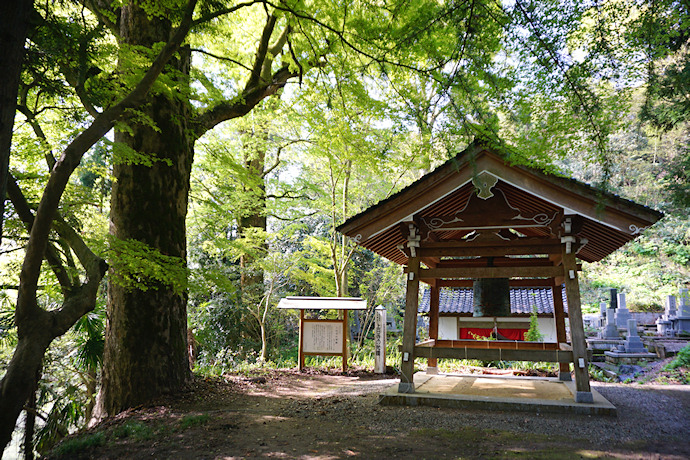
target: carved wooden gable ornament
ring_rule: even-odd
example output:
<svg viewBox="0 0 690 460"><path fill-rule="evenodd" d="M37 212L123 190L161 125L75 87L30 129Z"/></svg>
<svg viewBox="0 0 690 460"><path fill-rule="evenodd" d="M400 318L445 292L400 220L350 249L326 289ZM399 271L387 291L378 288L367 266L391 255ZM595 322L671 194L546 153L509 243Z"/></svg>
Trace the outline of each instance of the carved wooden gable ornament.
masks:
<svg viewBox="0 0 690 460"><path fill-rule="evenodd" d="M354 216L338 227L339 231L352 238L360 244L397 263L405 264L408 256L400 252L399 248L448 242L455 244L487 242L502 243L521 240L540 240L547 242L568 235L576 235L578 240L578 257L586 261L600 260L629 241L662 217L662 213L574 180L553 175L529 167L507 164L505 155L485 146L474 144L457 156L391 197Z"/></svg>

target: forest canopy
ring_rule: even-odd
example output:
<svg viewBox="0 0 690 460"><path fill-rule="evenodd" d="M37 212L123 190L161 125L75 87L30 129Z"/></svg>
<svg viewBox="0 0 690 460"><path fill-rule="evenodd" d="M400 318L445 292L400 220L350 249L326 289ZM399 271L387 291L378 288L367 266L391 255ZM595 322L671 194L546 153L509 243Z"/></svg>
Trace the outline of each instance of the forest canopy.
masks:
<svg viewBox="0 0 690 460"><path fill-rule="evenodd" d="M274 308L285 295L360 296L398 316L405 301L400 268L353 243L334 229L345 219L390 196L462 150L475 138L513 152L511 160L574 178L665 212L665 219L603 262L584 265L583 301L595 310L610 286L626 292L631 309L659 311L665 296L690 283L689 158L690 111L689 6L678 1L391 1L381 2L267 1L221 2L216 0L120 2L72 1L26 2L29 14L0 10L2 18L17 17L10 30L22 58L13 60L17 83L3 112L2 155L8 162L0 264L0 446L8 443L20 412L27 403L41 419L36 433L27 433L29 450L43 451L94 416L111 415L186 384L191 377L187 350L194 348L197 372L220 372L250 363L288 363L295 338L295 318Z"/></svg>

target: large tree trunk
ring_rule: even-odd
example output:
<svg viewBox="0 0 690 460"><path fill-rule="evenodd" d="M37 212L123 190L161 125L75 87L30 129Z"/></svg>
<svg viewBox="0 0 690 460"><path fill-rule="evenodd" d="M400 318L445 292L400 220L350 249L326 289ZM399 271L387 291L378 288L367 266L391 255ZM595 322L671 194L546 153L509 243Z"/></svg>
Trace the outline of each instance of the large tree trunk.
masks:
<svg viewBox="0 0 690 460"><path fill-rule="evenodd" d="M186 260L185 221L194 144L188 128L189 111L188 102L153 93L140 108L155 124L155 128L132 120L129 124L130 132L116 132L115 140L145 155L153 154L156 158L151 166L136 164L116 164L113 169L115 178L111 201L111 233L116 239L141 241L163 254ZM187 293L175 291L172 286L160 282L146 290L127 288L114 281L118 276L113 276L108 288L108 312L102 384L97 416L111 415L145 402L157 396L183 387L190 377L187 353L186 313ZM151 17L138 7L128 4L122 8L120 37L123 44L150 47L155 43L168 40L171 29L169 20ZM173 76L183 88L188 86L189 53L180 51L181 57L170 59L168 69L174 68L182 77Z"/></svg>

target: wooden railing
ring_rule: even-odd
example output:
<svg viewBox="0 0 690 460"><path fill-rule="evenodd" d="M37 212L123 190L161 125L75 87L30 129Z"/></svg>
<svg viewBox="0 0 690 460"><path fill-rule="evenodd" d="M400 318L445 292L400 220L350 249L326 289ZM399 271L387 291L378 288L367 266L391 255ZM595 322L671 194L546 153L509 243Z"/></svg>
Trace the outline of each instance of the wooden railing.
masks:
<svg viewBox="0 0 690 460"><path fill-rule="evenodd" d="M553 342L530 342L495 340L437 340L431 339L416 344L414 348L414 356L428 359L432 358L451 359L474 359L486 361L527 361L568 363L573 362L573 354L570 345L564 343L560 344Z"/></svg>

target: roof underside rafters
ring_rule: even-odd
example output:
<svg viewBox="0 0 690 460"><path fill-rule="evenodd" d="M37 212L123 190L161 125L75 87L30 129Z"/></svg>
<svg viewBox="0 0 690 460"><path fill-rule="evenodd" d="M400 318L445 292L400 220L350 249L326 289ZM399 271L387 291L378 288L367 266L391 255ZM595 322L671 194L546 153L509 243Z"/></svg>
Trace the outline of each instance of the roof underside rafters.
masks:
<svg viewBox="0 0 690 460"><path fill-rule="evenodd" d="M399 264L407 264L409 253L404 246L407 241L406 225L413 224L423 232L423 247L463 246L476 247L483 245L494 248L485 254L502 255L495 248L505 247L507 252L503 255L523 254L507 248L518 244L530 244L530 250L524 254L541 254L535 246L558 239L558 229L564 216L572 217L577 226L578 236L586 241L577 254L580 259L589 262L598 261L637 236L641 230L651 225L661 217L661 213L610 194L602 193L583 183L550 175L525 167L507 165L499 155L475 146L433 171L392 197L351 218L337 229L355 239L359 244ZM429 266L441 266L459 258L451 256L421 259ZM482 256L482 249L478 249L472 254Z"/></svg>

